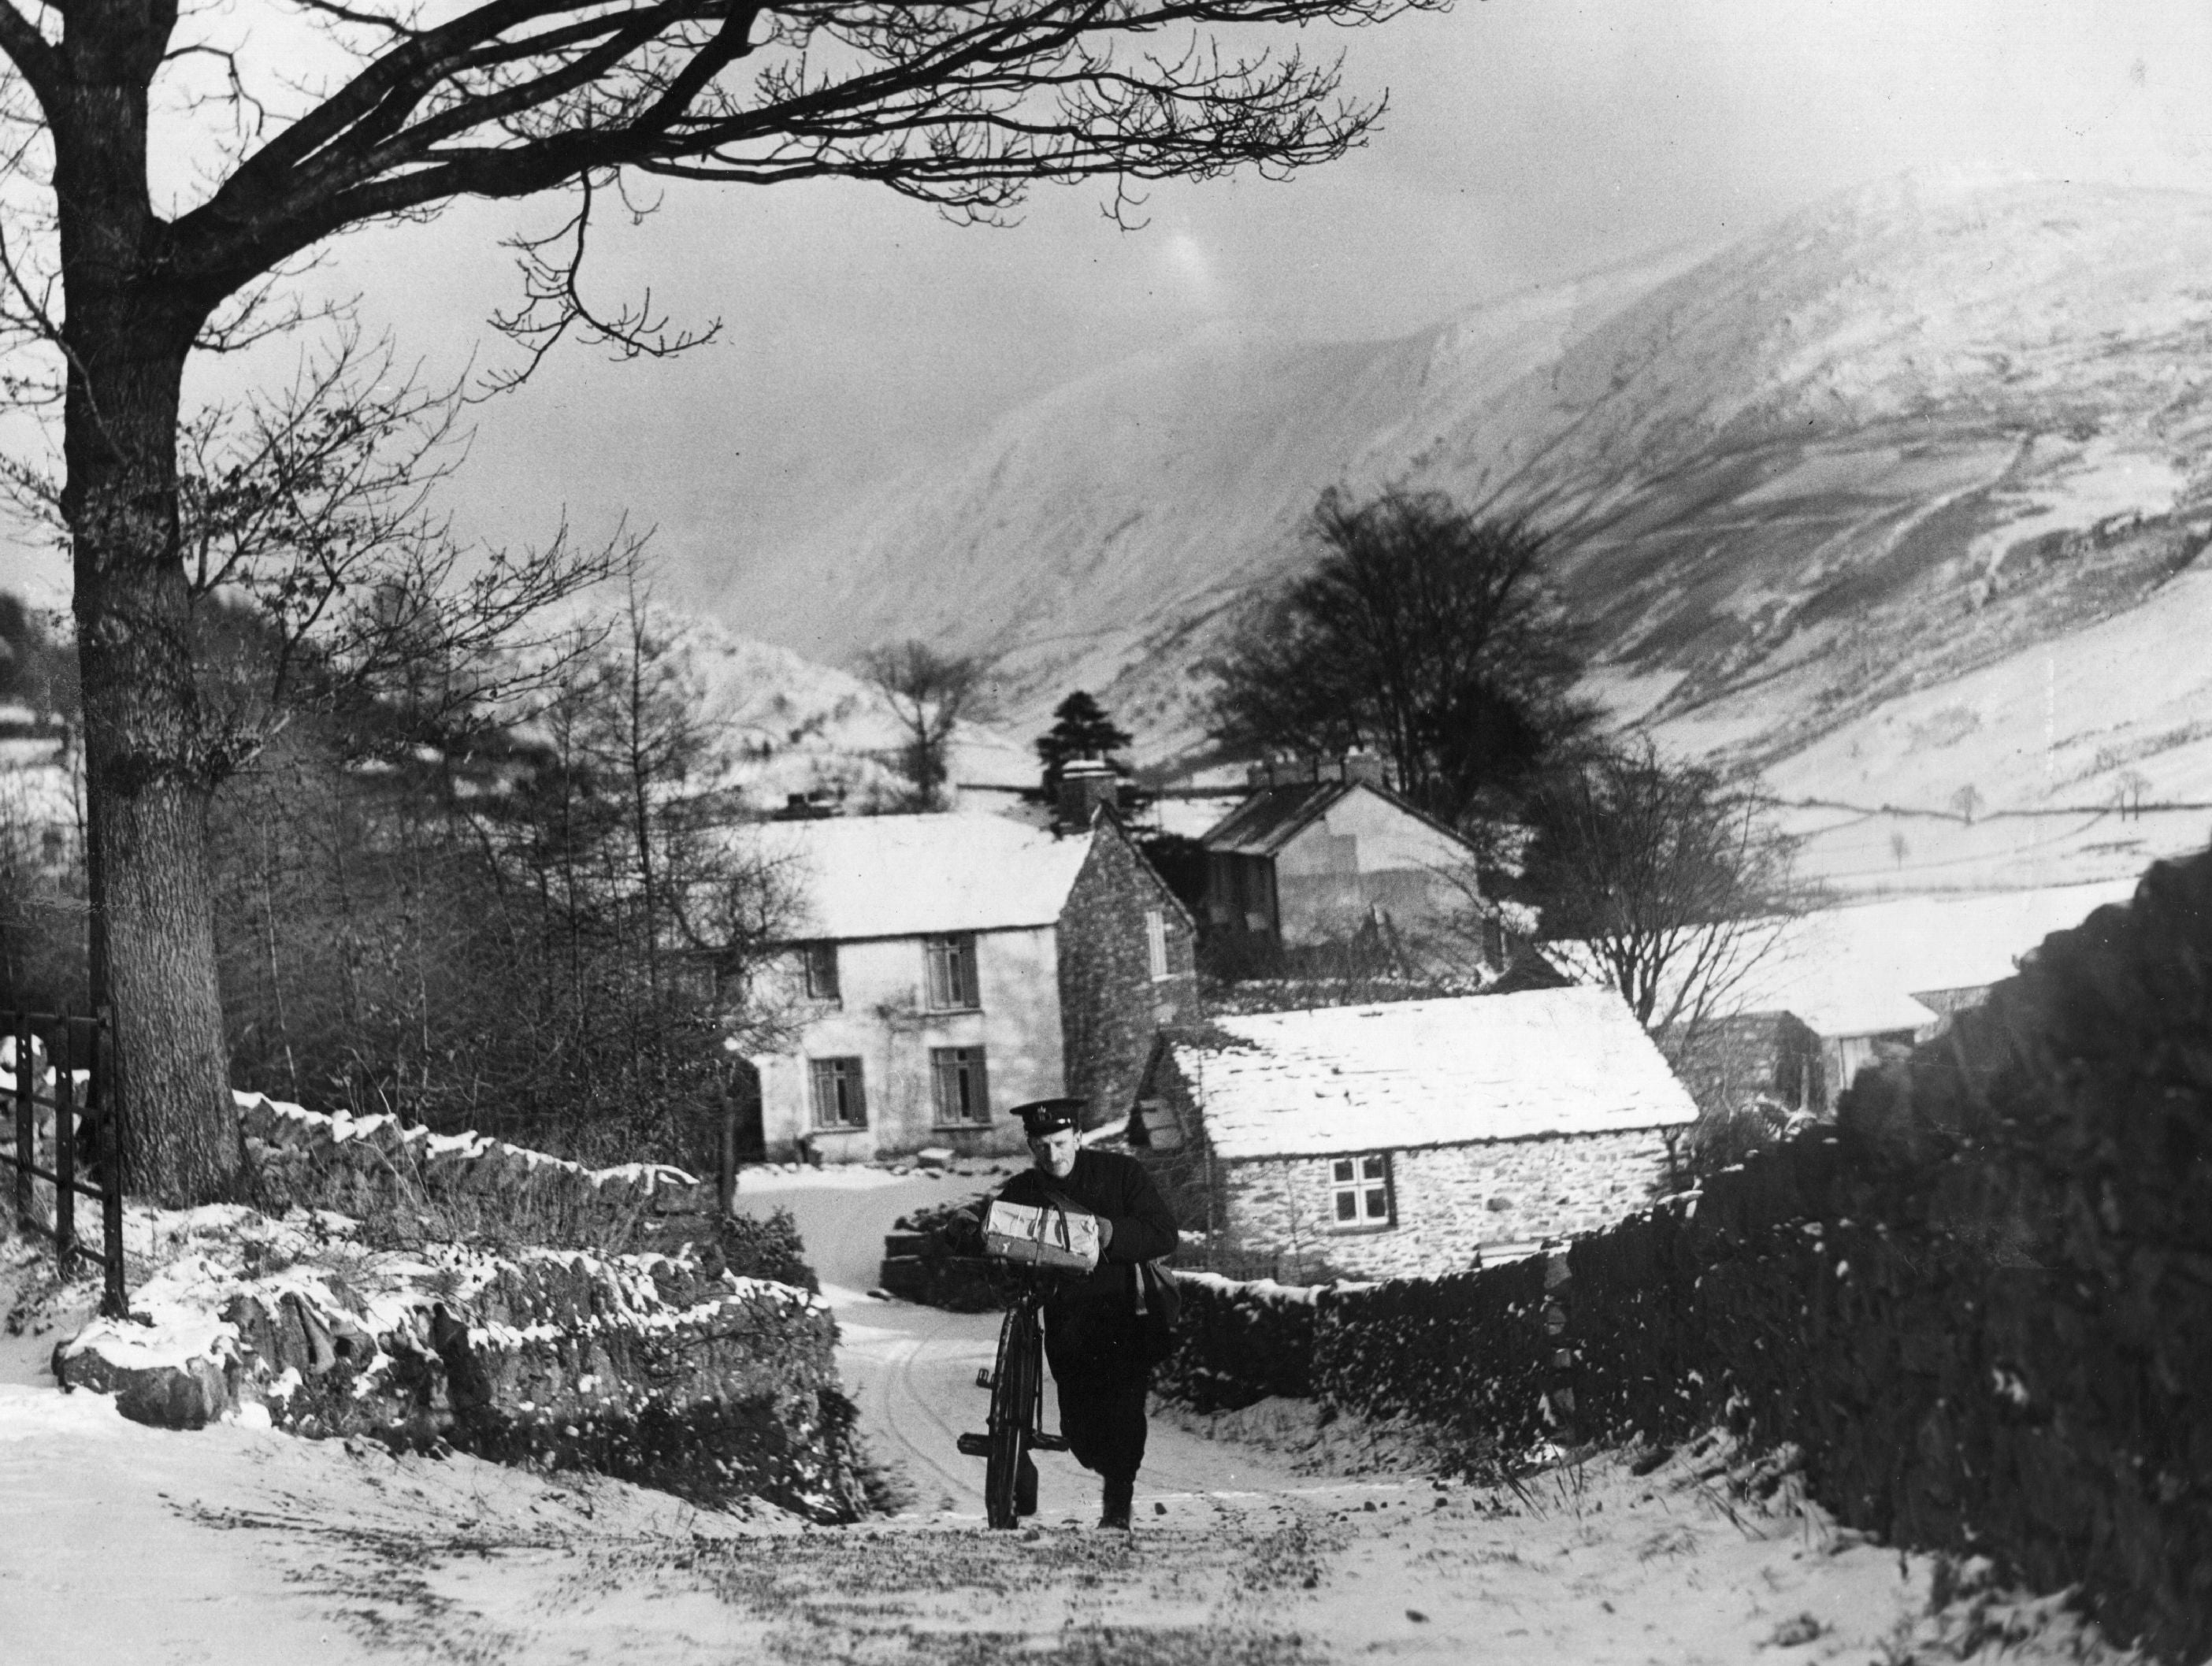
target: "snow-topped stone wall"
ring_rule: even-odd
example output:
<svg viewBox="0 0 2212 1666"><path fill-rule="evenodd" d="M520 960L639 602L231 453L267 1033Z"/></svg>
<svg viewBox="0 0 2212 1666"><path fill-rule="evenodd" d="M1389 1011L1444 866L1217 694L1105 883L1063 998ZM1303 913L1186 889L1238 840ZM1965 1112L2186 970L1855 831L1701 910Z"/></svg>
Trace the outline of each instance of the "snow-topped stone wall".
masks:
<svg viewBox="0 0 2212 1666"><path fill-rule="evenodd" d="M613 1251L675 1247L699 1232L715 1208L714 1188L670 1165L642 1163L596 1170L477 1134L437 1134L387 1116L325 1115L254 1094L235 1095L258 1198L274 1213L293 1207L328 1209L380 1226L402 1241L489 1236L503 1241Z"/></svg>
<svg viewBox="0 0 2212 1666"><path fill-rule="evenodd" d="M322 1211L276 1220L236 1205L175 1213L132 1213L129 1244L160 1268L133 1289L131 1320L98 1320L55 1351L54 1373L65 1387L111 1392L124 1416L159 1426L191 1429L223 1418L267 1423L308 1436L364 1435L429 1450L445 1444L492 1457L579 1464L713 1501L742 1494L762 1497L823 1519L848 1518L860 1508L846 1447L850 1412L837 1389L834 1317L817 1297L790 1286L707 1271L690 1257L525 1250L499 1256L471 1245L440 1244L403 1254L362 1245L346 1219Z"/></svg>
<svg viewBox="0 0 2212 1666"><path fill-rule="evenodd" d="M833 1315L808 1289L726 1271L710 1188L659 1164L594 1170L476 1135L440 1136L384 1118L329 1116L241 1094L240 1115L263 1209L229 1204L179 1213L133 1208L125 1216L131 1317L95 1321L55 1352L54 1373L65 1388L110 1392L124 1416L178 1429L227 1419L267 1423L308 1436L364 1435L434 1451L456 1448L497 1459L588 1468L710 1502L757 1496L821 1520L850 1519L863 1509L851 1438L852 1409L837 1386Z"/></svg>

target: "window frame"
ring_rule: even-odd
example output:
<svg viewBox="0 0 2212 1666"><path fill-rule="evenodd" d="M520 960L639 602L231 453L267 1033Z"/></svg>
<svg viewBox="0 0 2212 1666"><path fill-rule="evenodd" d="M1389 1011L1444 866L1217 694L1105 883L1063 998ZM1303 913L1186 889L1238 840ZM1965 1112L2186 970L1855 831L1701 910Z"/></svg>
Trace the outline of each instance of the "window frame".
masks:
<svg viewBox="0 0 2212 1666"><path fill-rule="evenodd" d="M933 1012L979 1011L981 1007L976 933L967 932L934 934L924 939L925 964L924 990L927 1009Z"/></svg>
<svg viewBox="0 0 2212 1666"><path fill-rule="evenodd" d="M987 1047L977 1044L930 1048L933 1127L944 1129L972 1129L989 1127L991 1121ZM958 1116L953 1100L962 1083L968 1084L973 1116Z"/></svg>
<svg viewBox="0 0 2212 1666"><path fill-rule="evenodd" d="M1172 976L1165 909L1158 908L1146 909L1144 915L1146 939L1150 981L1155 983L1169 980Z"/></svg>
<svg viewBox="0 0 2212 1666"><path fill-rule="evenodd" d="M860 1055L809 1057L810 1126L816 1132L841 1132L864 1129L869 1127L864 1064Z"/></svg>
<svg viewBox="0 0 2212 1666"><path fill-rule="evenodd" d="M1393 1164L1389 1151L1362 1152L1329 1158L1330 1230L1336 1232L1379 1231L1394 1228L1398 1223ZM1343 1205L1348 1198L1353 1208L1351 1216L1343 1213ZM1381 1213L1368 1212L1379 1196Z"/></svg>
<svg viewBox="0 0 2212 1666"><path fill-rule="evenodd" d="M799 950L802 983L806 998L827 1006L842 1006L842 972L836 940L821 939L801 944Z"/></svg>

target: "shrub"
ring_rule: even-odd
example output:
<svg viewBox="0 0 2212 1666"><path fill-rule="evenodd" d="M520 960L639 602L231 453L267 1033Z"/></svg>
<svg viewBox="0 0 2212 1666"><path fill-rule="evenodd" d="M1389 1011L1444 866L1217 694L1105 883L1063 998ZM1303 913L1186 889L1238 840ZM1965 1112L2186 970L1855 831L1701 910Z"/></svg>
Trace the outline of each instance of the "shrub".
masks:
<svg viewBox="0 0 2212 1666"><path fill-rule="evenodd" d="M789 1210L778 1207L763 1219L743 1215L723 1216L717 1220L717 1243L727 1270L741 1277L766 1280L793 1286L819 1293L818 1276L805 1258L805 1246Z"/></svg>

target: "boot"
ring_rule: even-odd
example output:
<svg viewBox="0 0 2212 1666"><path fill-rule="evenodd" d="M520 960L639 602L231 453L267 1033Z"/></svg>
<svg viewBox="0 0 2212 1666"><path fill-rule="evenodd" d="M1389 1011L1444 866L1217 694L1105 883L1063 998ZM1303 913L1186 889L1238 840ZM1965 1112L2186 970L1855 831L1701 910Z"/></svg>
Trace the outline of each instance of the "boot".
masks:
<svg viewBox="0 0 2212 1666"><path fill-rule="evenodd" d="M1109 1477L1103 1481L1102 1514L1099 1523L1101 1529L1130 1531L1134 1477Z"/></svg>

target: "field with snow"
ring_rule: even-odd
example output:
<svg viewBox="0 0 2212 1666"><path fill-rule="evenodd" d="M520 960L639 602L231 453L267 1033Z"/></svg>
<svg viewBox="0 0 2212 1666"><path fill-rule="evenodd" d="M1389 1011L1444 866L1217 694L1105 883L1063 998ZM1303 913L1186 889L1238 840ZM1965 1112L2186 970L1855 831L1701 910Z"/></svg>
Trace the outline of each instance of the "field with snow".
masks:
<svg viewBox="0 0 2212 1666"><path fill-rule="evenodd" d="M845 1327L841 1364L877 1456L906 1481L903 1513L850 1529L811 1529L775 1511L707 1512L622 1483L495 1467L465 1456L392 1456L373 1441L307 1441L237 1424L179 1434L127 1423L101 1395L58 1392L46 1363L91 1306L89 1286L54 1291L37 1254L18 1241L0 1245L0 1627L10 1658L121 1666L195 1662L726 1663L733 1660L1263 1665L1364 1658L1513 1663L1693 1662L2119 1662L2057 1599L2027 1600L1991 1586L1982 1572L1884 1547L1834 1527L1788 1466L1704 1443L1652 1463L1591 1453L1500 1487L1419 1472L1419 1442L1340 1429L1322 1439L1295 1406L1268 1404L1226 1420L1158 1419L1132 1535L1089 1526L1095 1495L1065 1457L1048 1457L1040 1519L1016 1534L986 1531L975 1492L981 1465L951 1451L951 1434L981 1413L972 1371L990 1346L994 1319L924 1310L866 1295L883 1229L902 1212L994 1179L748 1170L748 1207L790 1207L815 1237L825 1290Z"/></svg>

